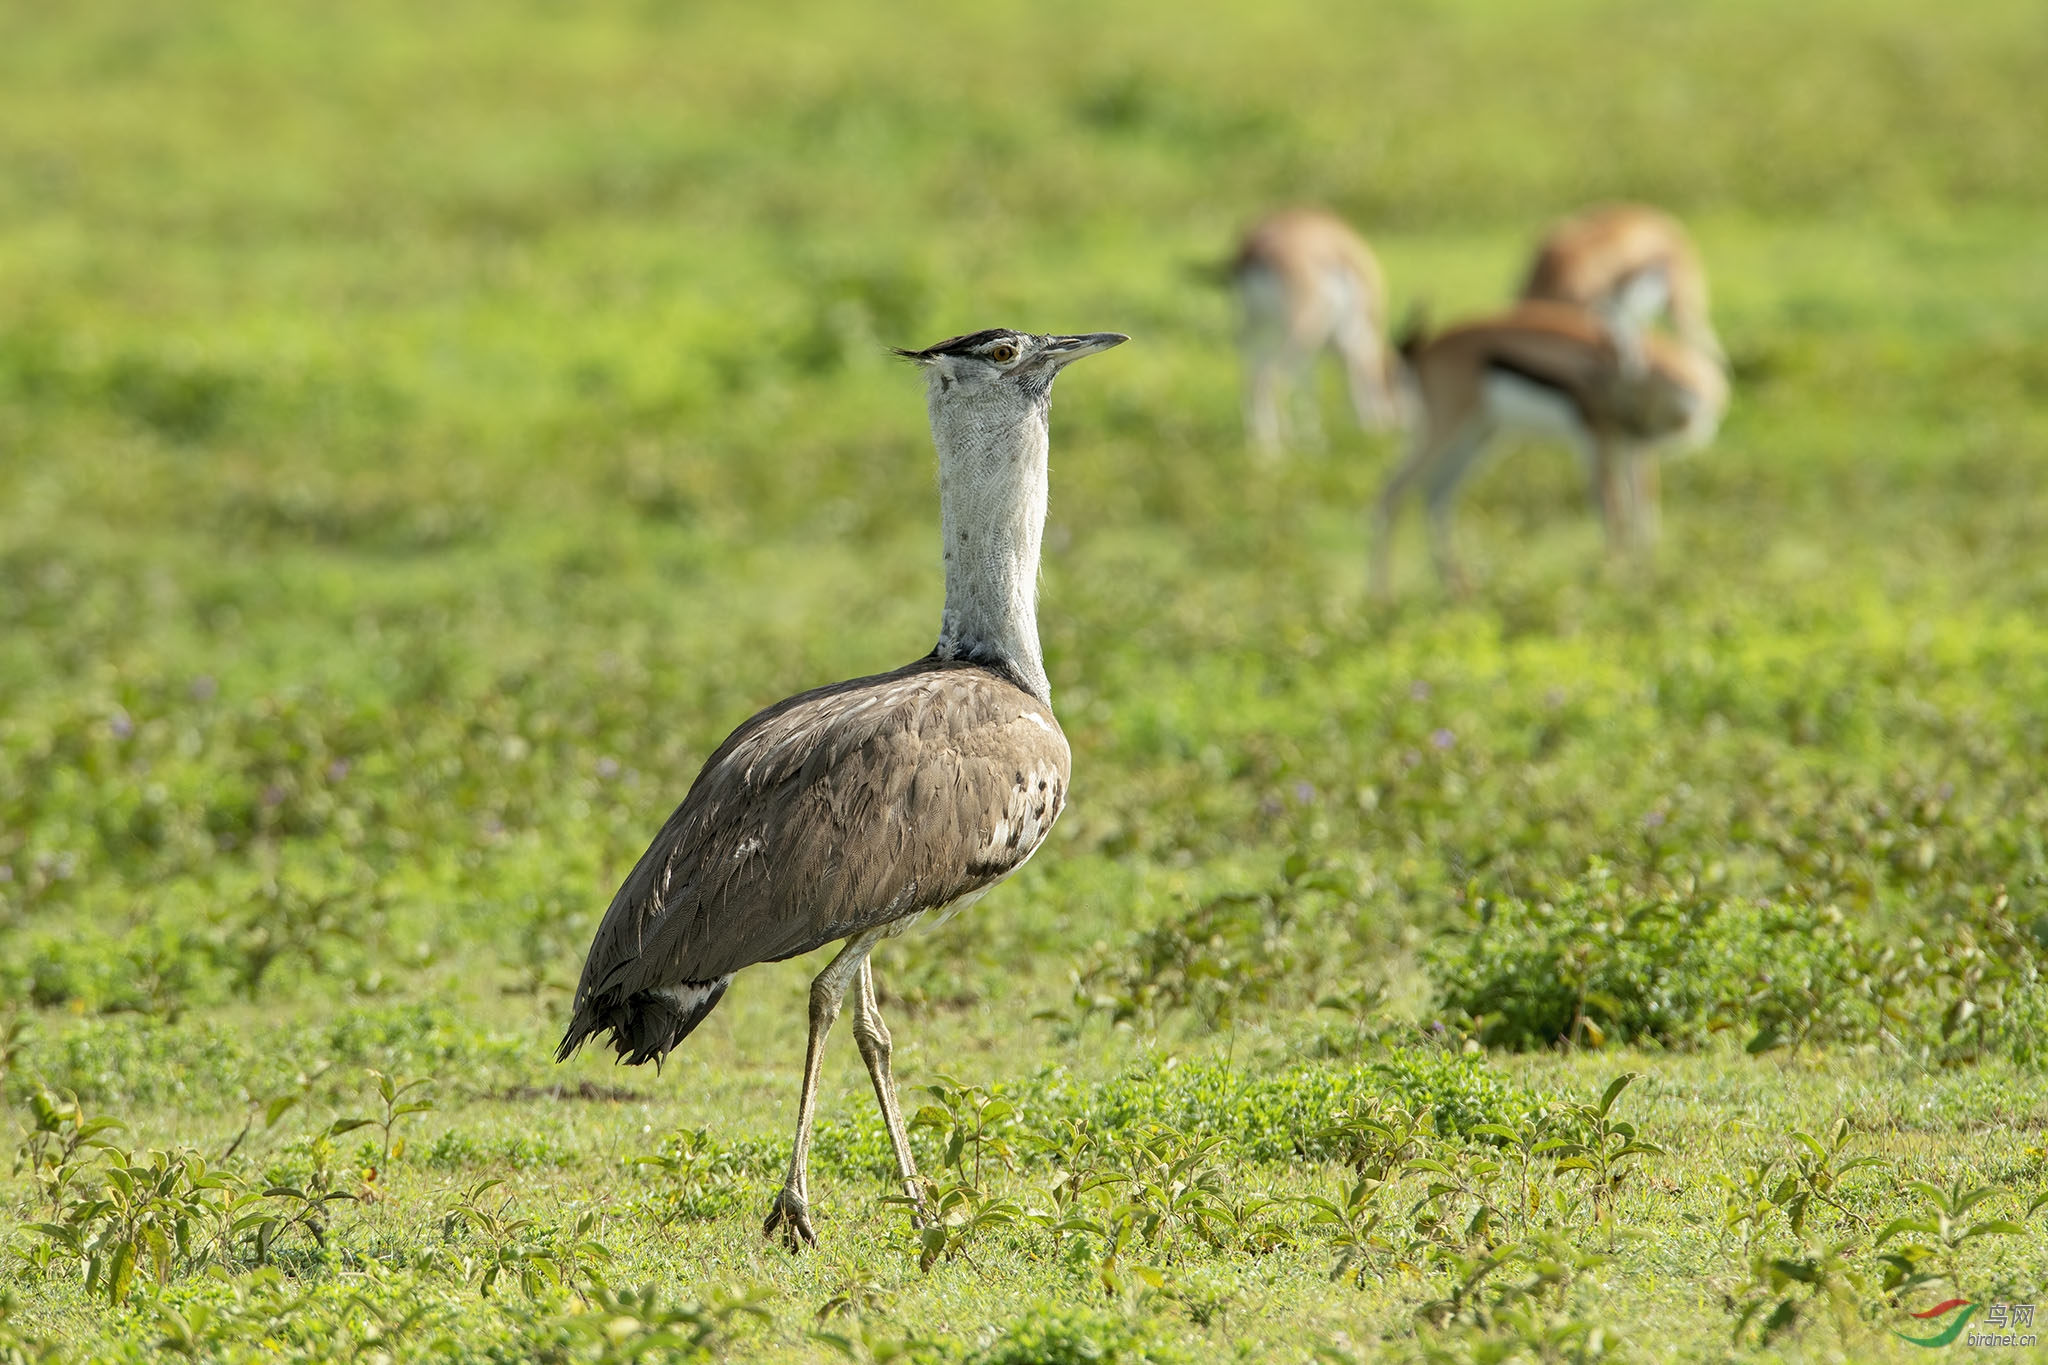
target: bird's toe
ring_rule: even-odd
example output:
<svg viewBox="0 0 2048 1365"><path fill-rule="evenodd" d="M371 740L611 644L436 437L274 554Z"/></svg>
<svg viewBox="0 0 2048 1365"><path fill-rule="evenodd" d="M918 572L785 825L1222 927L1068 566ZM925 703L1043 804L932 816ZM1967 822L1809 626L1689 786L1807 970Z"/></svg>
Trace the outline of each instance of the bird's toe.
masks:
<svg viewBox="0 0 2048 1365"><path fill-rule="evenodd" d="M793 1251L817 1246L817 1238L810 1221L807 1203L800 1194L785 1188L776 1197L764 1222L763 1231L765 1237L774 1237L779 1233L784 1245Z"/></svg>

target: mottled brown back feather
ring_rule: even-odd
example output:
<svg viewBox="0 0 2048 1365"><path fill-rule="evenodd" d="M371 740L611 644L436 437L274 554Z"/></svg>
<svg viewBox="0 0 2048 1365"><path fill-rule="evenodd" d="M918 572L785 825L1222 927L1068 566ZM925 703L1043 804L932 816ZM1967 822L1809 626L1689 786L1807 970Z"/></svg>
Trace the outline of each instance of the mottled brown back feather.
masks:
<svg viewBox="0 0 2048 1365"><path fill-rule="evenodd" d="M1070 751L1048 707L1001 673L975 663L928 658L896 671L805 692L766 709L740 726L708 760L689 792L619 889L597 931L583 973L561 1055L607 1028L630 1061L667 1051L622 1035L632 1002L651 990L719 982L748 965L792 957L855 933L949 904L1010 874L1033 853L1064 805Z"/></svg>

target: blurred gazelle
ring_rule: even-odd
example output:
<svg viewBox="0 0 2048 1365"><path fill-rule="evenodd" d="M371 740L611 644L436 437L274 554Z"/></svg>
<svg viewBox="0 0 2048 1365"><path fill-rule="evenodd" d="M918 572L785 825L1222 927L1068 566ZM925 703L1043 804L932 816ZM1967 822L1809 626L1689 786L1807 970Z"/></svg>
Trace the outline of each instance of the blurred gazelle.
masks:
<svg viewBox="0 0 2048 1365"><path fill-rule="evenodd" d="M1241 343L1246 372L1245 417L1250 440L1261 453L1277 453L1286 437L1284 407L1291 402L1301 414L1309 440L1321 437L1311 381L1315 362L1326 346L1343 361L1353 408L1362 427L1391 426L1399 417L1389 357L1381 332L1384 319L1384 283L1380 266L1366 242L1339 218L1321 209L1295 208L1273 213L1248 231L1229 269L1244 313Z"/></svg>
<svg viewBox="0 0 2048 1365"><path fill-rule="evenodd" d="M1620 342L1614 329L1583 307L1526 301L1499 315L1423 336L1417 328L1399 341L1420 410L1410 454L1387 484L1378 506L1373 567L1374 587L1384 595L1390 583L1391 535L1400 502L1411 485L1420 480L1430 519L1431 543L1440 573L1454 589L1464 585L1450 540L1450 511L1456 491L1484 450L1500 436L1558 437L1577 447L1586 462L1594 496L1603 515L1611 551L1654 541L1657 529L1656 449L1692 449L1712 438L1727 403L1727 384L1716 361L1681 340L1650 332Z"/></svg>
<svg viewBox="0 0 2048 1365"><path fill-rule="evenodd" d="M1653 320L1663 315L1680 338L1720 364L1726 357L1709 318L1708 288L1700 258L1684 228L1670 215L1643 205L1617 204L1592 208L1556 224L1541 242L1520 297L1574 304L1591 309L1621 330L1616 335L1626 346Z"/></svg>

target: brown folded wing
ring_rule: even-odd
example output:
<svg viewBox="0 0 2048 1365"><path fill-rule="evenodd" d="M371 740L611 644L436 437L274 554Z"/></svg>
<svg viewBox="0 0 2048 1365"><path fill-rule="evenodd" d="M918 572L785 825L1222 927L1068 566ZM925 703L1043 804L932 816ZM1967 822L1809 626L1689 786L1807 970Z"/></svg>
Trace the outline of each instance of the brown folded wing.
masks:
<svg viewBox="0 0 2048 1365"><path fill-rule="evenodd" d="M713 982L751 964L791 957L868 928L934 909L1002 879L1028 859L1064 806L1070 751L1048 707L998 673L971 663L926 659L901 670L803 693L762 712L740 726L708 761L686 797L621 886L597 931L577 994L578 1024L607 1002L684 983Z"/></svg>

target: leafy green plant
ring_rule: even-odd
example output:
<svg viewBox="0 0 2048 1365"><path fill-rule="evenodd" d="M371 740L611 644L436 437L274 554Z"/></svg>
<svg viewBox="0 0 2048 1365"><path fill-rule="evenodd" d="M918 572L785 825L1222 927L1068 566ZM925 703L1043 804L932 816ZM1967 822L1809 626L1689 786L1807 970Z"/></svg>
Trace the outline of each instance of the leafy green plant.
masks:
<svg viewBox="0 0 2048 1365"><path fill-rule="evenodd" d="M491 1204L484 1197L505 1182L495 1177L474 1183L442 1217L442 1236L446 1243L460 1243L469 1250L463 1258L466 1278L487 1298L501 1278L513 1281L530 1301L561 1291L601 1291L601 1267L612 1259L610 1250L595 1236L598 1215L590 1210L580 1215L568 1230L546 1227L533 1218L513 1215L510 1195Z"/></svg>
<svg viewBox="0 0 2048 1365"><path fill-rule="evenodd" d="M948 1349L950 1343L915 1333L895 1334L884 1327L859 1318L838 1328L821 1328L811 1331L810 1337L859 1365L933 1365L939 1362L958 1359L958 1352Z"/></svg>
<svg viewBox="0 0 2048 1365"><path fill-rule="evenodd" d="M1623 1073L1610 1082L1596 1103L1568 1105L1565 1115L1579 1127L1578 1139L1555 1149L1559 1158L1554 1169L1560 1174L1572 1171L1584 1172L1589 1178L1595 1217L1605 1217L1622 1182L1646 1160L1667 1155L1661 1146L1641 1140L1634 1124L1613 1116L1615 1103L1640 1073Z"/></svg>
<svg viewBox="0 0 2048 1365"><path fill-rule="evenodd" d="M20 1147L17 1160L34 1174L48 1217L27 1227L41 1239L44 1254L27 1256L37 1271L46 1270L51 1256L78 1263L87 1293L117 1304L127 1300L139 1270L147 1269L155 1285L164 1285L173 1274L238 1263L245 1255L262 1265L280 1240L298 1231L324 1246L325 1211L331 1203L356 1200L357 1194L333 1188L328 1164L333 1137L364 1125L366 1120L337 1119L308 1141L316 1165L303 1185L272 1181L257 1189L227 1167L216 1168L190 1149L133 1153L106 1135L122 1126L112 1120L87 1118L75 1099L39 1089L29 1100L36 1126ZM266 1106L271 1122L288 1110L298 1097L285 1096Z"/></svg>
<svg viewBox="0 0 2048 1365"><path fill-rule="evenodd" d="M843 1318L860 1318L882 1312L893 1301L894 1295L884 1284L870 1278L866 1269L855 1264L845 1263L840 1266L835 1289L816 1309L813 1317L821 1323Z"/></svg>
<svg viewBox="0 0 2048 1365"><path fill-rule="evenodd" d="M1044 1206L1027 1208L1023 1216L1030 1222L1049 1231L1056 1252L1065 1232L1089 1230L1093 1225L1083 1215L1093 1196L1129 1182L1128 1174L1112 1167L1114 1144L1086 1122L1067 1118L1043 1131L1026 1133L1029 1154L1047 1167L1049 1177L1042 1186Z"/></svg>
<svg viewBox="0 0 2048 1365"><path fill-rule="evenodd" d="M1480 1124L1470 1129L1470 1137L1494 1142L1504 1164L1512 1162L1517 1190L1507 1210L1517 1236L1526 1236L1539 1216L1550 1216L1560 1223L1571 1222L1575 1204L1554 1185L1554 1177L1568 1168L1561 1163L1577 1155L1577 1145L1561 1134L1577 1127L1570 1112L1551 1109L1520 1124ZM1545 1193L1551 1194L1552 1202L1546 1206Z"/></svg>
<svg viewBox="0 0 2048 1365"><path fill-rule="evenodd" d="M1851 1156L1846 1151L1854 1137L1846 1119L1842 1119L1826 1142L1803 1131L1791 1133L1792 1150L1787 1154L1744 1163L1736 1175L1722 1174L1716 1178L1724 1192L1723 1232L1742 1230L1746 1250L1753 1252L1759 1240L1776 1232L1781 1219L1793 1240L1804 1241L1813 1218L1824 1209L1861 1228L1863 1216L1843 1202L1842 1180L1858 1170L1890 1169L1889 1161L1874 1155Z"/></svg>
<svg viewBox="0 0 2048 1365"><path fill-rule="evenodd" d="M342 963L340 953L373 946L381 929L374 901L358 885L346 884L310 889L289 878L265 878L241 911L224 915L213 930L210 946L216 965L228 974L238 991L247 999L259 999L266 979L279 963L297 962L314 974L336 970Z"/></svg>
<svg viewBox="0 0 2048 1365"><path fill-rule="evenodd" d="M939 1261L965 1257L972 1265L971 1246L988 1230L1010 1226L1024 1216L1024 1208L1015 1200L992 1193L966 1180L925 1179L922 1198L900 1195L885 1196L886 1202L903 1205L911 1215L919 1269L928 1273Z"/></svg>
<svg viewBox="0 0 2048 1365"><path fill-rule="evenodd" d="M1483 1248L1502 1242L1510 1217L1498 1204L1504 1164L1491 1149L1450 1148L1438 1155L1413 1158L1403 1171L1422 1176L1427 1184L1406 1215L1420 1246L1443 1249Z"/></svg>
<svg viewBox="0 0 2048 1365"><path fill-rule="evenodd" d="M0 1012L0 1083L4 1083L14 1071L17 1058L23 1050L30 1033L29 1021L17 1007L10 1007Z"/></svg>
<svg viewBox="0 0 2048 1365"><path fill-rule="evenodd" d="M1799 1331L1817 1309L1826 1311L1841 1341L1853 1340L1870 1287L1867 1277L1847 1258L1852 1245L1838 1242L1788 1255L1760 1252L1752 1258L1747 1288L1726 1302L1737 1318L1732 1339L1739 1346L1748 1340L1765 1347L1783 1335Z"/></svg>
<svg viewBox="0 0 2048 1365"><path fill-rule="evenodd" d="M958 1172L962 1180L977 1187L985 1181L985 1162L993 1162L1010 1171L1015 1168L1016 1152L1012 1136L1017 1123L1017 1107L998 1091L962 1083L943 1075L923 1087L936 1103L921 1105L909 1121L910 1131L930 1131L940 1140L939 1165Z"/></svg>
<svg viewBox="0 0 2048 1365"><path fill-rule="evenodd" d="M665 1139L657 1151L636 1156L630 1163L653 1174L656 1182L652 1198L663 1226L678 1219L691 1220L718 1216L739 1203L752 1170L738 1154L718 1144L704 1128L679 1129Z"/></svg>
<svg viewBox="0 0 2048 1365"><path fill-rule="evenodd" d="M1297 851L1285 860L1282 878L1266 888L1215 895L1145 930L1113 949L1101 944L1089 960L1074 970L1072 995L1076 1019L1106 1012L1115 1024L1174 1010L1191 1010L1211 1029L1225 1024L1243 1007L1266 1002L1278 991L1315 976L1326 953L1310 930L1354 889L1346 878Z"/></svg>
<svg viewBox="0 0 2048 1365"><path fill-rule="evenodd" d="M1016 1126L1017 1112L1012 1102L993 1091L942 1076L924 1087L936 1103L922 1105L910 1121L911 1131L931 1131L939 1138L938 1174L923 1177L921 1196L891 1195L887 1201L905 1206L911 1212L920 1269L927 1272L940 1261L966 1255L972 1242L987 1230L1012 1225L1025 1215L1018 1201L991 1193L986 1184L988 1163L1014 1170L1016 1155L1011 1135Z"/></svg>
<svg viewBox="0 0 2048 1365"><path fill-rule="evenodd" d="M373 1079L375 1092L383 1111L371 1122L379 1128L383 1139L380 1154L380 1163L387 1167L392 1160L403 1156L405 1141L402 1136L394 1138L394 1130L402 1120L416 1114L433 1110L436 1106L432 1100L406 1098L413 1092L434 1084L433 1078L416 1078L403 1081L374 1069L368 1073Z"/></svg>
<svg viewBox="0 0 2048 1365"><path fill-rule="evenodd" d="M339 1116L324 1127L286 1147L286 1157L304 1155L304 1164L284 1158L266 1169L263 1196L269 1202L270 1215L253 1222L255 1259L259 1266L269 1263L275 1247L291 1234L301 1233L324 1251L330 1211L334 1205L356 1202L365 1197L366 1185L335 1167L335 1138L371 1125L372 1119ZM284 1101L272 1101L273 1110Z"/></svg>
<svg viewBox="0 0 2048 1365"><path fill-rule="evenodd" d="M597 1287L587 1309L563 1320L568 1337L583 1351L581 1358L599 1365L626 1365L652 1357L692 1362L713 1360L728 1351L745 1320L768 1322L772 1317L759 1292L725 1291L704 1299L664 1306L654 1285L635 1291Z"/></svg>
<svg viewBox="0 0 2048 1365"><path fill-rule="evenodd" d="M1918 1197L1921 1211L1892 1219L1878 1234L1873 1246L1881 1248L1910 1234L1924 1240L1904 1242L1883 1254L1885 1288L1890 1292L1939 1279L1961 1288L1961 1254L1967 1245L1980 1239L2026 1236L2025 1221L2048 1202L2048 1194L2033 1199L2020 1218L1971 1217L1973 1211L2007 1193L1994 1186L1971 1186L1959 1172L1946 1188L1928 1181L1908 1181L1904 1190Z"/></svg>
<svg viewBox="0 0 2048 1365"><path fill-rule="evenodd" d="M1132 1217L1132 1225L1144 1241L1157 1247L1170 1260L1181 1252L1185 1237L1215 1247L1239 1221L1238 1211L1232 1207L1227 1176L1222 1164L1230 1149L1226 1138L1186 1133L1162 1125L1140 1135L1124 1149L1130 1180L1118 1188L1118 1201Z"/></svg>
<svg viewBox="0 0 2048 1365"><path fill-rule="evenodd" d="M1373 1103L1356 1112L1341 1111L1315 1135L1323 1150L1365 1178L1383 1182L1422 1152L1432 1147L1436 1129L1433 1110L1427 1105L1411 1110L1393 1104ZM1472 1130L1476 1133L1488 1125L1479 1125Z"/></svg>
<svg viewBox="0 0 2048 1365"><path fill-rule="evenodd" d="M1436 1363L1522 1358L1565 1362L1615 1361L1628 1358L1629 1346L1612 1328L1571 1310L1573 1290L1611 1262L1609 1256L1580 1248L1561 1234L1550 1231L1473 1256L1445 1250L1438 1257L1454 1273L1446 1294L1417 1308L1422 1359Z"/></svg>
<svg viewBox="0 0 2048 1365"><path fill-rule="evenodd" d="M1380 1230L1387 1213L1381 1205L1386 1183L1384 1179L1368 1175L1357 1180L1337 1200L1317 1195L1304 1196L1303 1202L1311 1211L1309 1223L1312 1228L1326 1228L1339 1257L1329 1273L1332 1281L1350 1275L1356 1288L1365 1288L1377 1257L1393 1258L1397 1248Z"/></svg>
<svg viewBox="0 0 2048 1365"><path fill-rule="evenodd" d="M0 1288L0 1365L59 1365L64 1358L64 1348L61 1343L24 1330L14 1321L17 1299L12 1289Z"/></svg>
<svg viewBox="0 0 2048 1365"><path fill-rule="evenodd" d="M993 1341L967 1358L970 1365L1178 1365L1188 1357L1147 1321L1082 1308L1040 1307L1028 1310L1004 1326Z"/></svg>
<svg viewBox="0 0 2048 1365"><path fill-rule="evenodd" d="M29 1230L48 1240L59 1254L82 1265L85 1292L115 1305L126 1301L139 1269L149 1269L157 1286L166 1283L174 1269L191 1270L226 1250L234 1235L253 1225L243 1209L253 1200L238 1193L235 1183L210 1170L197 1154L151 1151L141 1160L111 1144L104 1148L97 1190L68 1197L54 1220L30 1224Z"/></svg>
<svg viewBox="0 0 2048 1365"><path fill-rule="evenodd" d="M71 1189L89 1160L116 1147L112 1139L102 1135L123 1130L122 1122L105 1115L88 1117L76 1096L39 1087L26 1097L33 1125L16 1149L13 1170L16 1175L27 1169L45 1208L53 1213L67 1204Z"/></svg>

